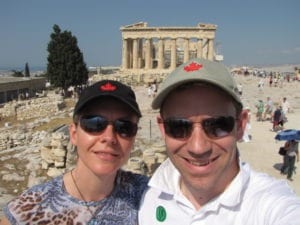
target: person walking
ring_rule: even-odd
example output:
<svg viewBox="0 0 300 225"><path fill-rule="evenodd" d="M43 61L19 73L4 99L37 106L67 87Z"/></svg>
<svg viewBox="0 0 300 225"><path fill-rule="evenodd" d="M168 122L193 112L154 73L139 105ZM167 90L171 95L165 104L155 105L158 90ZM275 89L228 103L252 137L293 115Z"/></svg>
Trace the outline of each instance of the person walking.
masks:
<svg viewBox="0 0 300 225"><path fill-rule="evenodd" d="M282 107L279 105L277 105L276 109L273 114L272 119L273 125L271 131L278 132L276 131L283 130L284 128L284 122L283 117L284 119L284 114L282 110Z"/></svg>
<svg viewBox="0 0 300 225"><path fill-rule="evenodd" d="M256 105L255 105L257 109L256 118L257 116L257 121L263 121L263 120L264 104L262 100L260 99Z"/></svg>
<svg viewBox="0 0 300 225"><path fill-rule="evenodd" d="M250 134L251 126L251 112L250 107L245 107L246 112L247 110L248 115L247 124L246 122L246 127L245 127L243 136L242 141L247 142L248 142L252 139L252 135Z"/></svg>
<svg viewBox="0 0 300 225"><path fill-rule="evenodd" d="M284 156L284 161L283 165L281 169L281 174L284 174L287 169L287 179L291 181L293 181L292 176L295 171L295 165L296 159L298 163L299 161L299 157L298 142L294 140L290 140L285 143L284 149L286 150L286 154Z"/></svg>
<svg viewBox="0 0 300 225"><path fill-rule="evenodd" d="M248 112L243 107L236 84L227 68L223 64L203 59L192 59L178 67L166 77L152 103L152 109L158 109L157 122L163 138L169 158L161 164L149 181L149 186L144 195L139 213L139 225L207 224L238 225L264 225L268 224L277 225L284 224L299 225L300 205L300 200L284 180L277 180L265 174L256 172L240 158L237 143L242 137L248 120Z"/></svg>
<svg viewBox="0 0 300 225"><path fill-rule="evenodd" d="M104 80L87 87L81 94L74 108L73 120L69 128L70 141L77 149L78 159L74 169L45 183L30 188L8 203L4 209L5 217L1 220L0 225L11 224L84 224L137 225L137 214L142 194L147 185L148 177L121 170L121 168L127 161L134 143L138 127L137 127L141 113L134 94L131 88L119 82L110 80Z"/></svg>
<svg viewBox="0 0 300 225"><path fill-rule="evenodd" d="M291 112L290 111L290 106L289 102L288 102L286 97L285 96L282 100L281 105L284 115L287 116L287 113Z"/></svg>
<svg viewBox="0 0 300 225"><path fill-rule="evenodd" d="M267 97L267 100L265 105L264 110L263 120L272 119L273 107L273 102L271 98L269 97Z"/></svg>

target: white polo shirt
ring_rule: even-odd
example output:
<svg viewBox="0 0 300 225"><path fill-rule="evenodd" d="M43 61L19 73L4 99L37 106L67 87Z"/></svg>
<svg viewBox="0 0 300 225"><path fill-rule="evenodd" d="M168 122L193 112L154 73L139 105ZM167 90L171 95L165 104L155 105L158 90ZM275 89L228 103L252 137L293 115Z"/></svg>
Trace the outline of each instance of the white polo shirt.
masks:
<svg viewBox="0 0 300 225"><path fill-rule="evenodd" d="M220 195L210 201L197 211L191 203L184 197L179 188L179 182L180 174L168 158L156 171L148 184L149 188L145 193L139 213L139 224L144 225L241 225L300 225L300 198L296 196L292 189L288 185L286 181L276 179L262 173L253 172L248 164L244 163L240 163L240 171L225 191Z"/></svg>

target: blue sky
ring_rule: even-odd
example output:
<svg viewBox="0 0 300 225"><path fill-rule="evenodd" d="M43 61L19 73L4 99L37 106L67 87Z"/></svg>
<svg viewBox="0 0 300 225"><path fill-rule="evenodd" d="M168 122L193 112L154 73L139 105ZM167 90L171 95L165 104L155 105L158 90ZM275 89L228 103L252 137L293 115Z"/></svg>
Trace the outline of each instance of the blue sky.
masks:
<svg viewBox="0 0 300 225"><path fill-rule="evenodd" d="M61 30L71 31L77 38L79 47L83 53L85 62L89 66L108 66L112 65L119 66L121 62L121 36L120 27L142 21L147 22L149 26L195 26L199 23L211 23L217 25L216 42L220 43L219 51L224 55L224 64L229 65L259 65L300 64L300 0L294 0L179 0L111 0L107 1L97 0L0 0L0 26L1 30L0 49L0 68L8 68L23 67L27 61L30 67L47 67L47 48L54 24L60 25Z"/></svg>

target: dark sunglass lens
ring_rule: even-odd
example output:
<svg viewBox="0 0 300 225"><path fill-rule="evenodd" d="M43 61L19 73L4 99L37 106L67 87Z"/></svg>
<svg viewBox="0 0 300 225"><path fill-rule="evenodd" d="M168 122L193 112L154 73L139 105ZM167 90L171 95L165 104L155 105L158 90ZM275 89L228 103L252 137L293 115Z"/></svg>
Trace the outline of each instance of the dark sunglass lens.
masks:
<svg viewBox="0 0 300 225"><path fill-rule="evenodd" d="M235 120L233 117L229 116L228 117L224 117L212 118L207 119L202 121L202 125L205 132L209 137L213 137L217 138L227 136L233 129Z"/></svg>
<svg viewBox="0 0 300 225"><path fill-rule="evenodd" d="M85 116L80 119L80 125L84 131L85 130L87 132L94 133L103 131L107 126L108 125L108 121L104 118L99 116Z"/></svg>
<svg viewBox="0 0 300 225"><path fill-rule="evenodd" d="M117 120L114 122L114 126L115 130L120 136L125 137L132 137L136 135L137 131L137 124L134 123L130 121L122 120Z"/></svg>
<svg viewBox="0 0 300 225"><path fill-rule="evenodd" d="M184 138L188 137L191 133L192 127L192 123L189 121L185 119L169 119L164 122L164 126L166 134L174 138Z"/></svg>

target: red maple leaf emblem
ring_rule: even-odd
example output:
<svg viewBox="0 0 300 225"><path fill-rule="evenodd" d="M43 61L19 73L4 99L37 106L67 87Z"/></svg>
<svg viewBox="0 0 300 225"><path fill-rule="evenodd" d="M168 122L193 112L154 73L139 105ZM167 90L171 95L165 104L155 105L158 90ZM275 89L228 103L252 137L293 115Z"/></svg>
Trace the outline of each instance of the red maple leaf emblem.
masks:
<svg viewBox="0 0 300 225"><path fill-rule="evenodd" d="M193 62L188 65L184 67L184 70L187 72L195 71L200 69L204 66L202 64L198 64L198 63Z"/></svg>
<svg viewBox="0 0 300 225"><path fill-rule="evenodd" d="M100 86L100 90L103 91L113 91L117 89L118 88L114 85L113 85L109 82L108 82L105 84Z"/></svg>

